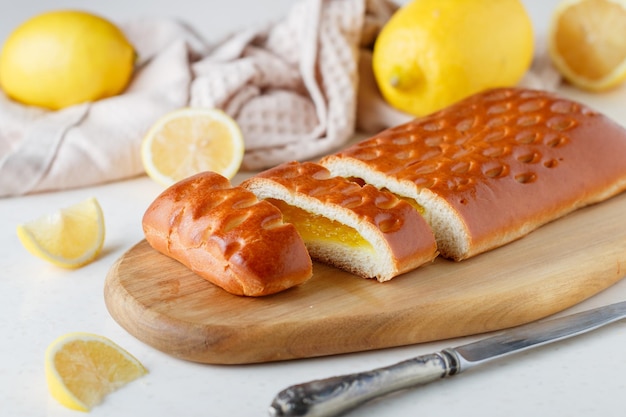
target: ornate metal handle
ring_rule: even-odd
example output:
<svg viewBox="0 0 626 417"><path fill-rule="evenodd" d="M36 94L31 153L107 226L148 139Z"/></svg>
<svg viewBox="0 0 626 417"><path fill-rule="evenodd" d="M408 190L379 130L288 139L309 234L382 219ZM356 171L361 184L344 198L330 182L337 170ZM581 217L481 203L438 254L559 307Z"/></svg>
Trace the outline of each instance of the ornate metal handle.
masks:
<svg viewBox="0 0 626 417"><path fill-rule="evenodd" d="M326 379L318 380L296 385L286 388L275 397L269 409L270 417L323 417L334 416L356 407L374 398L399 390L427 383L450 375L454 375L457 371L457 357L451 352L444 351L417 357L386 367L375 369L370 371L333 377Z"/></svg>

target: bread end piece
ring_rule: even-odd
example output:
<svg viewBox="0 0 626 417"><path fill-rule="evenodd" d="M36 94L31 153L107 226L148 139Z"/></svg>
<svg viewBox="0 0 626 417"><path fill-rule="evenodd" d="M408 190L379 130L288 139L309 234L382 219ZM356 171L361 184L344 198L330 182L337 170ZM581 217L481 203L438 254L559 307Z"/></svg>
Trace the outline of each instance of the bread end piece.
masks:
<svg viewBox="0 0 626 417"><path fill-rule="evenodd" d="M260 201L250 192L240 187L232 187L227 179L216 173L205 172L176 183L157 197L144 214L142 224L146 240L154 249L180 262L202 277L232 294L247 296L263 296L276 293L305 282L312 276L312 262L304 244L293 225L283 223L280 211L268 202Z"/></svg>

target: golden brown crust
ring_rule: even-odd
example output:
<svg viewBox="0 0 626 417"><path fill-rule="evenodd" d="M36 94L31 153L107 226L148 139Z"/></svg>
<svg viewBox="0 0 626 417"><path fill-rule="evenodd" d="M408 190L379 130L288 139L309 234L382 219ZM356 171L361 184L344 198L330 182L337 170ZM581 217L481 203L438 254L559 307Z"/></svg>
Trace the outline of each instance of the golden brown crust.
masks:
<svg viewBox="0 0 626 417"><path fill-rule="evenodd" d="M293 225L283 223L280 211L268 202L260 201L250 192L240 187L232 187L227 179L215 173L206 172L186 179L168 188L150 205L143 217L143 228L147 240L156 250L181 262L199 275L235 295L260 296L272 294L302 283L312 276L312 263L304 244Z"/></svg>
<svg viewBox="0 0 626 417"><path fill-rule="evenodd" d="M296 200L302 202L301 208L305 207L307 199L315 199L331 211L342 210L356 214L359 222L374 230L382 236L392 255L391 261L396 265L394 276L415 268L433 260L438 254L432 231L426 222L411 205L388 192L382 191L370 185L363 186L341 177L332 177L326 167L310 162L289 162L265 171L245 181L241 185L252 190L266 188L267 181L275 182L285 188ZM345 264L338 266L348 270L351 266ZM328 263L333 263L333 259L319 259ZM353 269L349 270L354 273L359 273ZM384 280L392 278L387 276Z"/></svg>
<svg viewBox="0 0 626 417"><path fill-rule="evenodd" d="M509 242L552 220L585 205L598 202L626 189L626 131L606 117L583 105L546 92L512 88L501 88L475 95L439 112L390 129L322 160L323 165L343 159L350 160L368 170L382 174L413 189L414 195L432 193L447 202L463 221L471 241L469 252L454 257L458 259L465 258Z"/></svg>

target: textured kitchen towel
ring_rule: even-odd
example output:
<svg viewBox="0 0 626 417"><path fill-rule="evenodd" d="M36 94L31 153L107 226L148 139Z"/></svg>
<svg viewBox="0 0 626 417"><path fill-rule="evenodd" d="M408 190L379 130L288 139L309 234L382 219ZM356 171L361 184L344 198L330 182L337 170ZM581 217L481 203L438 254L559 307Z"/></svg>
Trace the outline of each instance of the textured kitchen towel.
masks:
<svg viewBox="0 0 626 417"><path fill-rule="evenodd" d="M310 158L338 148L354 134L356 120L359 50L371 44L381 26L386 22L396 8L393 3L380 0L348 0L314 1L309 0L296 3L284 20L261 30L241 32L219 44L208 56L193 65L194 77L191 88L191 106L218 107L235 116L245 137L246 151L243 164L245 169L261 169L289 160Z"/></svg>
<svg viewBox="0 0 626 417"><path fill-rule="evenodd" d="M204 106L221 108L237 120L243 133L246 147L243 169L259 170L284 161L310 159L339 148L351 138L357 128L370 133L406 120L408 116L392 109L381 99L371 75L369 50L379 30L397 8L390 0L298 0L281 20L251 29L241 30L210 46L190 28L174 20L141 19L121 25L139 55L138 67L130 86L123 94L95 102L70 107L54 112L20 105L8 99L0 91L0 197L92 185L136 176L143 173L139 149L142 137L153 122L169 111L186 106Z"/></svg>

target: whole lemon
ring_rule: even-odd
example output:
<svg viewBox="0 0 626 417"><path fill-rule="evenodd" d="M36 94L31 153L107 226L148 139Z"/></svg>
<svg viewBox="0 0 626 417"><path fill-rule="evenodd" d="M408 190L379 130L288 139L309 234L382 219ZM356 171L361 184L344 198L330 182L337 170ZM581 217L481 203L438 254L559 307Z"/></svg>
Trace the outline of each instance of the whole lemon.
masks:
<svg viewBox="0 0 626 417"><path fill-rule="evenodd" d="M11 33L5 42L0 57L0 86L9 97L24 104L39 106L55 110L79 103L96 100L119 94L126 88L133 74L135 57L134 49L119 28L104 18L82 11L61 10L43 13L28 20Z"/></svg>
<svg viewBox="0 0 626 417"><path fill-rule="evenodd" d="M488 88L514 85L522 78L532 61L534 43L532 23L528 14L519 0L412 0L396 12L382 29L374 45L373 58L373 69L377 83L385 100L393 107L416 116L421 116L438 110L472 94Z"/></svg>

